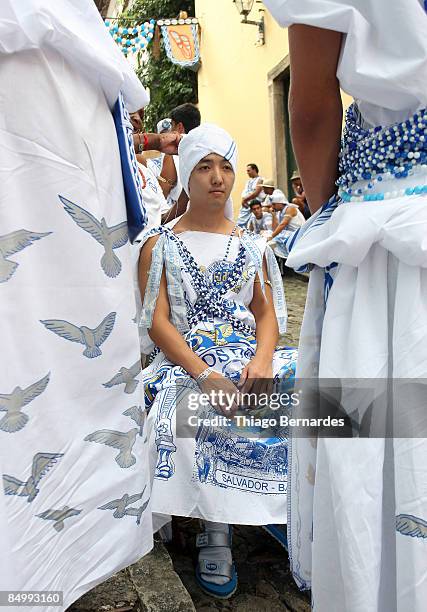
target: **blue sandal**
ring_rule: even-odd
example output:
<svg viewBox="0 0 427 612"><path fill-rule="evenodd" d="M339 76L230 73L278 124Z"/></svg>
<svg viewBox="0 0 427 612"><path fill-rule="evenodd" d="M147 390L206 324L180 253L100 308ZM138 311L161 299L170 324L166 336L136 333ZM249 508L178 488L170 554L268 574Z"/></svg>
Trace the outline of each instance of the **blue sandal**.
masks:
<svg viewBox="0 0 427 612"><path fill-rule="evenodd" d="M220 560L216 561L212 560L200 559L197 565L195 574L197 583L205 594L221 599L228 599L236 592L238 584L237 579L237 575L234 564L224 560ZM210 531L199 534L196 539L196 548L231 547L232 542L231 529L229 534L215 531ZM215 584L204 579L202 575L208 575L217 576L228 578L228 582L222 585Z"/></svg>

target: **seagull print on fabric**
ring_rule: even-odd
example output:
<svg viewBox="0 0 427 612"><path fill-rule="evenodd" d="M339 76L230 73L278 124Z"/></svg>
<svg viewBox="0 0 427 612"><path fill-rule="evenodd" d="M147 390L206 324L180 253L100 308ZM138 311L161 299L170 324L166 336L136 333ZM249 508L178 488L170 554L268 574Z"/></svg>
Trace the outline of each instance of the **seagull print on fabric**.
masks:
<svg viewBox="0 0 427 612"><path fill-rule="evenodd" d="M99 443L120 450L119 454L114 458L120 468L125 469L130 467L136 463L136 458L132 453L133 446L134 446L139 429L135 428L125 433L113 430L102 429L94 432L85 437L84 441Z"/></svg>
<svg viewBox="0 0 427 612"><path fill-rule="evenodd" d="M31 474L27 481L22 481L12 476L5 474L3 476L3 485L5 495L12 495L16 496L27 497L27 501L30 503L35 499L39 492L38 486L41 480L63 455L59 453L37 453L33 458Z"/></svg>
<svg viewBox="0 0 427 612"><path fill-rule="evenodd" d="M65 506L61 509L50 509L36 515L38 517L45 520L49 520L54 521L53 527L57 532L61 532L64 528L65 524L64 521L69 518L79 515L83 511Z"/></svg>
<svg viewBox="0 0 427 612"><path fill-rule="evenodd" d="M132 407L126 410L123 414L125 416L129 416L139 427L139 436L143 436L143 429L145 421L145 414L144 410L140 407L136 406L132 406Z"/></svg>
<svg viewBox="0 0 427 612"><path fill-rule="evenodd" d="M32 244L36 241L51 234L53 232L39 233L22 229L0 236L0 283L7 282L12 276L16 270L19 264L8 259L7 258L19 252Z"/></svg>
<svg viewBox="0 0 427 612"><path fill-rule="evenodd" d="M396 530L403 535L412 537L417 538L427 539L427 521L415 516L406 514L401 514L396 517Z"/></svg>
<svg viewBox="0 0 427 612"><path fill-rule="evenodd" d="M134 365L129 368L124 367L120 368L119 372L109 381L103 384L104 387L109 388L117 385L124 384L125 386L123 391L127 394L132 394L136 389L139 381L135 379L141 371L141 363L140 358Z"/></svg>
<svg viewBox="0 0 427 612"><path fill-rule="evenodd" d="M122 265L120 259L115 255L114 250L122 247L128 242L128 230L127 221L121 223L117 225L109 227L104 217L99 221L90 213L76 204L65 198L59 195L59 197L66 211L80 228L87 232L103 247L105 252L101 259L101 266L106 275L111 278L117 277L121 271Z"/></svg>
<svg viewBox="0 0 427 612"><path fill-rule="evenodd" d="M104 343L111 333L115 324L116 313L112 312L106 316L100 324L94 330L84 325L80 327L64 320L41 320L40 322L49 330L61 337L72 342L80 343L86 347L83 353L84 356L91 359L100 356L102 352L99 347Z"/></svg>
<svg viewBox="0 0 427 612"><path fill-rule="evenodd" d="M27 405L39 396L46 388L49 382L50 377L50 373L43 378L29 386L23 389L18 386L13 390L11 394L0 394L0 412L7 412L0 421L0 430L10 433L14 433L20 430L25 426L29 419L28 415L22 412L22 408Z"/></svg>
<svg viewBox="0 0 427 612"><path fill-rule="evenodd" d="M117 519L121 519L125 516L136 516L137 518L136 524L140 525L142 515L149 503L149 499L144 502L143 505L137 508L133 507L128 508L129 505L138 502L143 496L146 488L145 486L142 493L130 496L131 495L125 494L121 499L116 499L98 508L101 510L114 510L113 517Z"/></svg>

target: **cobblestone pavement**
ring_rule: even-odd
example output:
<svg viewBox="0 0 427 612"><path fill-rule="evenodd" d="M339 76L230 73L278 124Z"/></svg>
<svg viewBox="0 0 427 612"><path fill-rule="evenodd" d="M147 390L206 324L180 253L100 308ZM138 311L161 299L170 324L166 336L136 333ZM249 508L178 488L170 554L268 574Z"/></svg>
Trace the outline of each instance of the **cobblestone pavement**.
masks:
<svg viewBox="0 0 427 612"><path fill-rule="evenodd" d="M168 547L176 571L190 594L197 612L214 612L218 610L234 612L307 612L311 609L308 597L299 592L290 573L286 551L260 527L234 526L233 547L233 554L239 581L239 587L235 596L225 601L215 600L203 594L194 579L194 569L197 558L194 544L196 535L200 530L199 522L191 519L174 519L174 540ZM297 346L305 303L307 288L307 279L288 270L284 280L288 311L288 332L281 339L281 345Z"/></svg>
<svg viewBox="0 0 427 612"><path fill-rule="evenodd" d="M239 580L238 592L230 599L225 601L212 599L201 592L194 579L194 569L196 561L195 536L200 530L199 520L176 518L173 527L173 540L166 548L158 542L153 552L131 567L124 570L97 587L73 605L67 612L193 612L214 612L219 611L242 612L310 612L310 604L307 596L299 592L291 576L286 551L260 527L238 526L234 528L233 553ZM284 280L288 311L288 332L280 339L280 345L297 347L307 290L307 279L288 270Z"/></svg>

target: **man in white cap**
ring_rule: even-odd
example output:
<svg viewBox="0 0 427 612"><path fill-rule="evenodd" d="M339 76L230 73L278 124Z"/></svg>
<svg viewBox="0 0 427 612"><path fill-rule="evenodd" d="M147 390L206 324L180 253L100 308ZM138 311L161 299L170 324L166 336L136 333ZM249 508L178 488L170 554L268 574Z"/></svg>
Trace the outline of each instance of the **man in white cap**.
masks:
<svg viewBox="0 0 427 612"><path fill-rule="evenodd" d="M262 184L261 182L262 191L260 194L260 198L262 198L262 205L266 212L271 212L271 206L272 202L271 198L274 191L276 187L274 179L263 179Z"/></svg>
<svg viewBox="0 0 427 612"><path fill-rule="evenodd" d="M134 112L149 103L147 93L110 36L92 0L28 0L24 2L2 1L0 7L0 98L2 102L0 166L0 336L2 340L0 378L0 591L63 591L63 603L48 595L42 610L66 608L95 585L147 553L152 548L152 525L149 507L150 477L146 444L143 435L144 417L138 330L134 322L135 308L129 239L147 223L133 147L133 128L125 107ZM173 135L147 135L143 143L173 153L174 147L162 147ZM13 611L23 607L18 600L9 599Z"/></svg>
<svg viewBox="0 0 427 612"><path fill-rule="evenodd" d="M303 215L300 211L297 205L289 202L284 193L280 189L276 189L272 196L273 231L269 245L274 250L275 254L286 259L285 251L282 246L282 241L289 236L289 234L297 230L305 223L305 219Z"/></svg>

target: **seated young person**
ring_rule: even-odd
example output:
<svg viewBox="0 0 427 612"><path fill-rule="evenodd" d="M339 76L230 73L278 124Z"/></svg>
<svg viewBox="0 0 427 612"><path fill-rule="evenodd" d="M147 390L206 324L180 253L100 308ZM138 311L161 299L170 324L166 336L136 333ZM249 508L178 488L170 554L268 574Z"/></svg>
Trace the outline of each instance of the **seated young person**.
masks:
<svg viewBox="0 0 427 612"><path fill-rule="evenodd" d="M267 238L271 236L273 228L273 221L271 213L264 211L262 203L256 200L252 200L249 205L251 211L251 215L249 219L248 227L249 231L259 234Z"/></svg>
<svg viewBox="0 0 427 612"><path fill-rule="evenodd" d="M287 314L282 281L275 257L263 238L237 228L232 219L231 193L235 179L237 154L235 142L223 129L206 124L191 131L180 143L179 152L182 183L191 201L185 215L165 226L156 228L145 236L139 263L139 278L143 307L140 321L144 350L152 353L152 363L143 371L146 405L149 409L147 432L154 472L154 479L151 499L155 529L159 529L173 515L203 519L204 531L198 538L199 557L196 578L205 592L226 599L237 589L237 578L231 555L231 524L265 525L286 523L287 441L285 437L263 437L253 428L214 427L203 423L186 437L182 420L183 398L187 392L201 391L208 393L219 387L233 396L251 391L256 380L278 379L283 390L292 388L296 362L296 349L276 348L280 332L284 334ZM230 417L223 405L216 408Z"/></svg>

